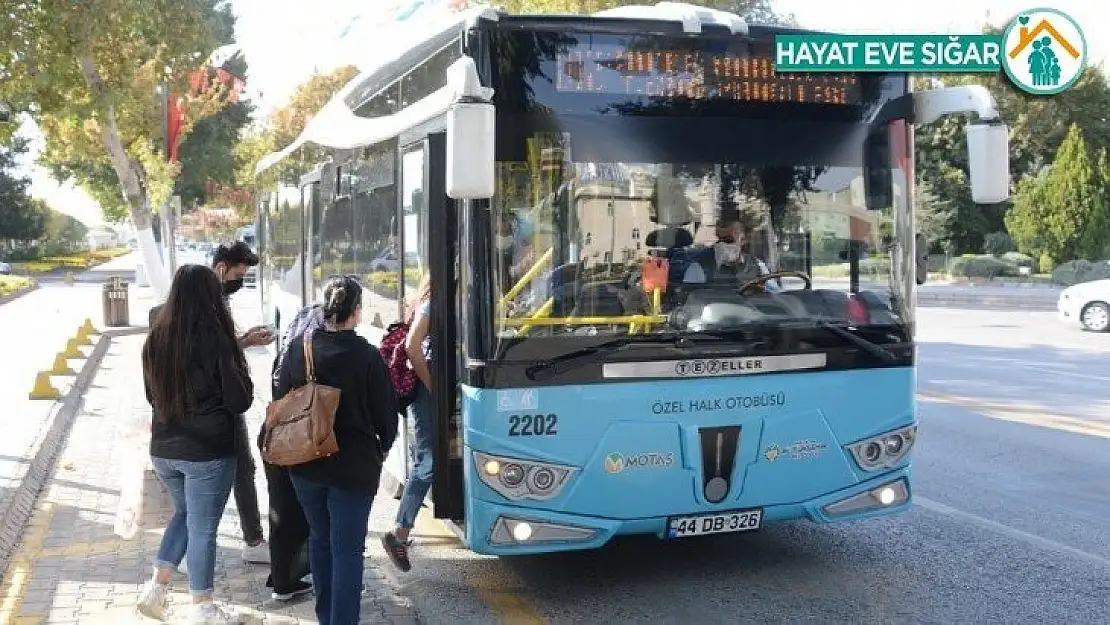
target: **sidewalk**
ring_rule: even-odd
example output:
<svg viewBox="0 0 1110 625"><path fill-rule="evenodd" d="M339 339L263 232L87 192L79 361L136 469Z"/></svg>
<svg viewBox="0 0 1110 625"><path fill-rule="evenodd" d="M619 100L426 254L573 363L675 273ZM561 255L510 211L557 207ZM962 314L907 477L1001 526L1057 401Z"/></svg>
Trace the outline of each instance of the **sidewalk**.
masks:
<svg viewBox="0 0 1110 625"><path fill-rule="evenodd" d="M39 499L20 546L10 562L0 587L0 623L43 623L116 624L149 622L134 611L140 584L150 575L150 564L172 506L152 473L145 470L147 456L141 429L149 423L149 407L142 392L140 355L144 334L113 339L45 490ZM264 584L269 568L246 563L241 558L242 540L232 497L219 532L216 579L217 598L252 623L315 623L311 599L292 606L274 605ZM377 565L383 561L376 534L368 538L367 565L364 576L363 623L416 623L416 616L410 602L395 595ZM251 350L248 355L256 380L256 401L247 417L251 432L257 432L268 396L269 356L262 350ZM127 534L120 511L137 492L142 482L139 529L130 540L119 537L115 529ZM188 602L184 575L174 583L173 606ZM257 487L263 511L267 509L264 475L259 464Z"/></svg>
<svg viewBox="0 0 1110 625"><path fill-rule="evenodd" d="M0 439L0 568L12 547L46 476L41 468L46 457L56 452L59 414L72 418L76 406L63 407L63 402L28 399L39 371L50 371L57 353L64 350L69 339L75 338L78 329L88 317L96 328L104 330L101 300L102 289L97 286L81 285L72 286L58 283L45 285L21 298L0 306L0 325L8 330L5 346L4 375L0 377L0 431L4 432ZM88 365L91 372L100 356L92 346L80 346L81 357L66 361L72 374L50 376L51 385L65 398L78 379L77 375ZM149 290L131 288L130 322L145 325L147 313L153 301ZM135 328L117 328L122 331L139 331Z"/></svg>

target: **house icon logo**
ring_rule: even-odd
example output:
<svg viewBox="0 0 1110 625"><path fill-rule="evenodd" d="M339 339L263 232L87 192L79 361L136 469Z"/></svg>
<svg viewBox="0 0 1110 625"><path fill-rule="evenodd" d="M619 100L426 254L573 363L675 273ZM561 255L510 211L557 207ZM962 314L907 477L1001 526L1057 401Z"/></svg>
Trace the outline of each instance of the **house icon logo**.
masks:
<svg viewBox="0 0 1110 625"><path fill-rule="evenodd" d="M1070 88L1081 76L1087 62L1087 46L1082 30L1074 19L1061 11L1049 8L1041 8L1023 12L1015 17L1003 34L1003 50L1002 67L1013 83L1022 90L1035 95L1053 95Z"/></svg>

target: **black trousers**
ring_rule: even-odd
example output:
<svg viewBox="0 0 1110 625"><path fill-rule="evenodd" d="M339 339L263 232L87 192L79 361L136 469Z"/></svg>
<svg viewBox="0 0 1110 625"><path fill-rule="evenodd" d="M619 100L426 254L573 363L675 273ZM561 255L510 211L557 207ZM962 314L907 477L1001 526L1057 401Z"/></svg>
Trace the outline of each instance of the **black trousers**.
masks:
<svg viewBox="0 0 1110 625"><path fill-rule="evenodd" d="M264 463L270 511L269 515L271 575L266 585L273 587L276 593L292 592L299 580L310 573L308 554L309 527L303 510L298 500L287 468Z"/></svg>
<svg viewBox="0 0 1110 625"><path fill-rule="evenodd" d="M236 418L236 450L237 464L235 482L233 491L244 541L249 545L259 544L264 538L260 510L255 482L256 466L252 455L249 436L244 415Z"/></svg>

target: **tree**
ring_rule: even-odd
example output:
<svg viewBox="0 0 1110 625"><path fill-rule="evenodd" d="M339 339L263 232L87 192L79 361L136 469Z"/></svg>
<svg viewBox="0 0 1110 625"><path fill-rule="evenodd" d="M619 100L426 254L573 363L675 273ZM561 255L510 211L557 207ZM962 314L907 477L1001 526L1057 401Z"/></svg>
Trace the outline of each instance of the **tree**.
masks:
<svg viewBox="0 0 1110 625"><path fill-rule="evenodd" d="M46 254L70 253L85 248L88 229L82 222L70 216L43 206L47 214L46 225L43 241L43 246Z"/></svg>
<svg viewBox="0 0 1110 625"><path fill-rule="evenodd" d="M603 10L630 4L654 5L656 0L509 0L499 3L512 13L566 13L589 14ZM689 0L689 3L739 14L753 23L783 25L794 24L793 16L785 17L778 14L773 10L770 0Z"/></svg>
<svg viewBox="0 0 1110 625"><path fill-rule="evenodd" d="M0 149L0 241L31 241L39 239L43 234L45 218L41 205L29 196L30 179L16 174L17 159L28 152L27 141L20 137L14 137L10 149Z"/></svg>
<svg viewBox="0 0 1110 625"><path fill-rule="evenodd" d="M937 196L930 183L919 176L914 186L915 228L917 232L924 234L929 245L930 251L941 252L950 250L951 241L947 238L951 229L952 223L956 218L955 211L951 203Z"/></svg>
<svg viewBox="0 0 1110 625"><path fill-rule="evenodd" d="M1101 67L1088 67L1075 85L1067 91L1049 98L1029 95L1015 87L1004 74L930 77L925 80L939 80L946 86L981 84L989 89L998 102L1000 115L1010 128L1010 160L1012 177L1016 185L1027 176L1036 175L1053 157L1072 124L1078 125L1092 150L1110 147L1110 126L1107 122L1107 112L1110 108L1110 88ZM991 206L975 205L970 196L964 128L970 115L946 116L929 126L917 126L916 139L918 175L930 183L937 195L952 203L957 215L945 237L957 253L981 250L986 234L1003 230L1008 202Z"/></svg>
<svg viewBox="0 0 1110 625"><path fill-rule="evenodd" d="M271 114L268 125L248 129L237 144L235 155L236 172L235 179L237 188L252 192L249 206L253 207L253 198L255 194L271 189L277 181L294 184L327 156L327 150L315 145L304 145L287 158L259 176L254 170L260 159L271 152L289 145L300 135L311 116L315 114L344 86L359 73L355 66L344 66L326 74L316 73L298 87L288 103Z"/></svg>
<svg viewBox="0 0 1110 625"><path fill-rule="evenodd" d="M21 0L9 4L0 28L0 96L32 116L48 138L42 160L47 164L84 163L87 181L103 178L108 165L119 181L119 191L130 214L154 288L164 296L169 282L154 244L152 229L152 206L161 206L171 193L176 170L158 150L163 112L155 87L165 83L173 94L182 94L188 117L181 134L186 137L192 123L221 109L228 89L210 76L202 76L201 90L190 90L189 80L199 62L214 48L214 25L205 17L224 4L221 0L86 0L77 4L67 0ZM103 186L93 196L105 195Z"/></svg>
<svg viewBox="0 0 1110 625"><path fill-rule="evenodd" d="M1083 258L1100 259L1110 248L1110 231L1106 227L1110 220L1107 188L1108 174L1105 150L1100 150L1096 160L1092 158L1079 126L1072 124L1050 167L1037 176L1022 179L1012 208L1006 213L1006 225L1020 251L1036 257L1046 256L1055 265L1065 261Z"/></svg>

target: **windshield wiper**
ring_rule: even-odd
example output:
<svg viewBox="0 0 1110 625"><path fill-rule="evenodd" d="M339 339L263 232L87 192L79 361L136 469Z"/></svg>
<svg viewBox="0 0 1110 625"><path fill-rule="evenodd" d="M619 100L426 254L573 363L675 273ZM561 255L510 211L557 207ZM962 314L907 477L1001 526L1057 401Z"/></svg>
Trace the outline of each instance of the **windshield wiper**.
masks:
<svg viewBox="0 0 1110 625"><path fill-rule="evenodd" d="M863 337L842 325L834 324L824 321L816 321L815 326L840 337L847 341L852 343L864 351L880 360L887 362L892 362L897 360L897 356L887 348L871 341Z"/></svg>
<svg viewBox="0 0 1110 625"><path fill-rule="evenodd" d="M619 351L631 344L671 346L678 348L686 348L698 343L719 341L720 337L705 337L676 334L658 336L644 335L623 337L555 357L527 368L524 372L528 378L535 381L546 380L586 364L596 362L608 355Z"/></svg>

